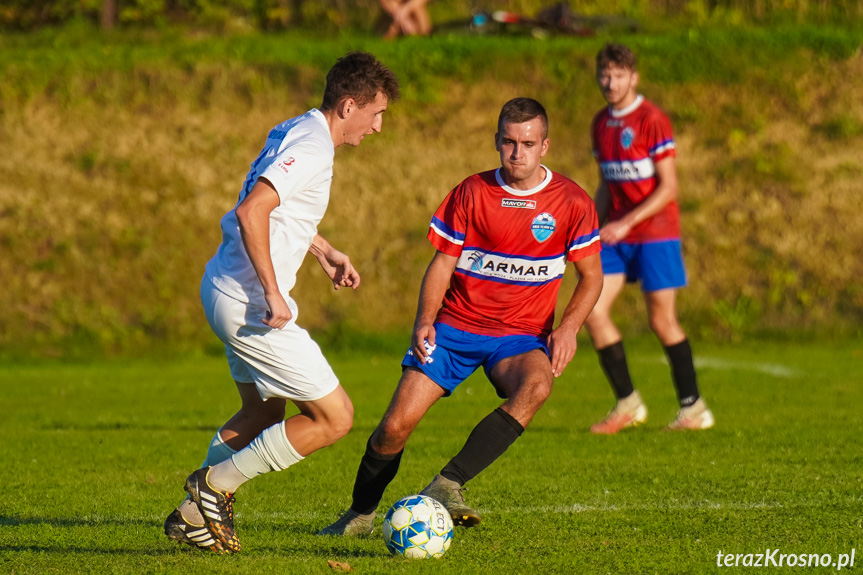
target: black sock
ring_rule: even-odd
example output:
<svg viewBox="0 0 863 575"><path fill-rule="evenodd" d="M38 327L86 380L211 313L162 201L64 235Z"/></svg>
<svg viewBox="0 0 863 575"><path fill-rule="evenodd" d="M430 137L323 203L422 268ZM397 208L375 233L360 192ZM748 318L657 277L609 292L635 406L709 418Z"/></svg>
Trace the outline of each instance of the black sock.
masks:
<svg viewBox="0 0 863 575"><path fill-rule="evenodd" d="M680 406L685 407L690 406L700 398L691 348L687 338L681 342L664 348L672 369L672 376Z"/></svg>
<svg viewBox="0 0 863 575"><path fill-rule="evenodd" d="M523 426L515 419L501 408L497 408L477 424L469 436L462 450L448 462L441 472L442 476L463 485L478 474L496 460L521 435L524 430Z"/></svg>
<svg viewBox="0 0 863 575"><path fill-rule="evenodd" d="M604 348L596 350L599 356L601 366L607 377L617 399L622 399L632 394L634 390L627 363L626 356L622 341L618 342Z"/></svg>
<svg viewBox="0 0 863 575"><path fill-rule="evenodd" d="M361 460L353 490L353 501L350 509L361 514L369 514L375 511L383 496L385 489L394 478L399 468L402 451L392 455L386 455L380 454L373 450L370 438L366 446L366 450Z"/></svg>

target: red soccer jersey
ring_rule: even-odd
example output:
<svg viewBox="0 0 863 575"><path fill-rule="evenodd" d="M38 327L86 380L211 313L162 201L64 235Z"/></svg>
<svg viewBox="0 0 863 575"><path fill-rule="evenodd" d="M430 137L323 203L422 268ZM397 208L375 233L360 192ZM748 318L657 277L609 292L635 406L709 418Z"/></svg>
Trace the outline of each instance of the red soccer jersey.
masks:
<svg viewBox="0 0 863 575"><path fill-rule="evenodd" d="M477 334L498 336L521 334L544 336L551 332L558 292L567 261L576 261L600 251L597 216L593 202L583 189L569 179L546 168L546 179L533 190L521 191L506 186L497 169L470 176L449 193L435 213L427 237L438 251L459 258L437 319L457 329Z"/></svg>
<svg viewBox="0 0 863 575"><path fill-rule="evenodd" d="M608 221L618 220L642 203L659 185L655 170L655 163L665 158L676 156L671 124L667 116L653 104L639 95L635 103L626 109L617 111L608 107L599 112L594 118L591 129L593 152L609 189L611 204ZM676 201L672 201L656 214L632 228L624 243L635 243L680 238L678 205Z"/></svg>

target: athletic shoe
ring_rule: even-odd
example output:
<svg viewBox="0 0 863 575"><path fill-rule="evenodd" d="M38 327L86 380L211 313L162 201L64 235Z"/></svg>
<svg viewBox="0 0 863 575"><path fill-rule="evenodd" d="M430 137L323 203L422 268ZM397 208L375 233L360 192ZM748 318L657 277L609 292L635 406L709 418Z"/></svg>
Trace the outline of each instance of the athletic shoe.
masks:
<svg viewBox="0 0 863 575"><path fill-rule="evenodd" d="M625 398L618 400L613 408L607 415L605 419L591 426L590 432L596 434L615 434L623 429L640 425L644 423L647 419L648 412L638 392L635 391Z"/></svg>
<svg viewBox="0 0 863 575"><path fill-rule="evenodd" d="M207 480L211 466L194 471L186 480L185 489L189 494L198 507L204 519L207 529L222 546L230 552L236 553L241 550L241 545L234 530L233 517L233 506L234 494L220 491L210 486Z"/></svg>
<svg viewBox="0 0 863 575"><path fill-rule="evenodd" d="M478 525L482 519L481 515L478 511L467 506L464 501L461 487L457 482L447 479L440 475L436 475L431 483L422 490L420 494L433 498L442 504L450 514L454 524L466 527L472 527Z"/></svg>
<svg viewBox="0 0 863 575"><path fill-rule="evenodd" d="M700 397L695 403L690 406L679 409L676 417L665 429L670 431L685 430L698 430L710 428L714 425L715 421L714 416L707 406L705 401Z"/></svg>
<svg viewBox="0 0 863 575"><path fill-rule="evenodd" d="M179 509L175 509L166 519L164 525L164 531L169 539L218 554L227 554L231 552L225 550L221 543L215 540L208 530L205 525L195 525L187 521L182 515Z"/></svg>
<svg viewBox="0 0 863 575"><path fill-rule="evenodd" d="M345 512L333 523L317 532L316 535L329 536L362 536L371 534L373 530L373 524L375 516L374 511L370 514L360 514L350 509Z"/></svg>

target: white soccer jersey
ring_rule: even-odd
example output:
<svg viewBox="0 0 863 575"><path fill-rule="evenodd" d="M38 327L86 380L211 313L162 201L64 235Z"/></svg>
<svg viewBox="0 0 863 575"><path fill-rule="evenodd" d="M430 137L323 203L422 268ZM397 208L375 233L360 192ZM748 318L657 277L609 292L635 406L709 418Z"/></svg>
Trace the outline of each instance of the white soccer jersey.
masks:
<svg viewBox="0 0 863 575"><path fill-rule="evenodd" d="M317 227L327 208L332 177L334 147L326 119L319 110L313 109L305 114L281 123L271 130L261 153L252 164L237 203L240 204L260 177L266 178L275 188L280 198L280 205L270 214L270 250L279 288L290 308L295 320L298 312L296 303L288 296L296 281L296 274L317 232ZM223 293L240 301L266 307L263 288L243 244L235 211L236 206L221 219L223 240L216 254L207 264L205 275Z"/></svg>

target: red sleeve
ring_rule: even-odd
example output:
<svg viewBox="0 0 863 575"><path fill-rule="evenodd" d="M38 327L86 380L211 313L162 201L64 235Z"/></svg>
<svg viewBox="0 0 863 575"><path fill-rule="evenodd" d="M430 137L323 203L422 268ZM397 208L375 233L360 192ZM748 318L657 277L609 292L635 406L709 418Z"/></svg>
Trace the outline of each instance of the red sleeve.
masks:
<svg viewBox="0 0 863 575"><path fill-rule="evenodd" d="M669 117L657 110L647 118L647 126L645 126L645 133L648 140L648 153L655 163L667 157L674 157L676 154L672 126Z"/></svg>
<svg viewBox="0 0 863 575"><path fill-rule="evenodd" d="M601 246L598 227L598 218L594 203L584 191L579 189L579 197L574 201L573 216L573 225L570 226L567 239L567 261L577 261L589 256L600 252Z"/></svg>
<svg viewBox="0 0 863 575"><path fill-rule="evenodd" d="M432 219L427 237L434 247L438 250L449 255L458 257L461 253L465 238L467 217L466 216L466 200L469 195L467 189L467 180L448 193L436 211Z"/></svg>

